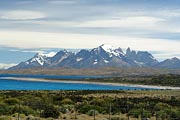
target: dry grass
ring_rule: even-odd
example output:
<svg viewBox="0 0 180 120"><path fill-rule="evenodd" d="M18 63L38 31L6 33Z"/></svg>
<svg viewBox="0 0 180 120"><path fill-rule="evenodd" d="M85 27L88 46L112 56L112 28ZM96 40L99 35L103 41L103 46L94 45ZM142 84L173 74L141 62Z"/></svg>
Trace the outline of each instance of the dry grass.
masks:
<svg viewBox="0 0 180 120"><path fill-rule="evenodd" d="M136 75L152 75L163 74L167 74L171 73L180 74L180 69L172 70L163 69L149 68L121 68L108 67L104 68L87 68L82 69L66 68L56 68L50 69L42 68L30 69L12 70L0 70L0 74L6 73L15 74L38 74L55 75L107 75L119 76Z"/></svg>
<svg viewBox="0 0 180 120"><path fill-rule="evenodd" d="M91 97L100 98L107 97L116 98L114 97L119 98L145 98L143 97L156 98L154 97L163 98L161 99L166 98L171 98L173 96L177 98L180 98L180 90L143 90L145 91L141 90L136 90L138 91L127 91L116 93L118 92L114 93L94 93L86 95L82 95L85 97Z"/></svg>

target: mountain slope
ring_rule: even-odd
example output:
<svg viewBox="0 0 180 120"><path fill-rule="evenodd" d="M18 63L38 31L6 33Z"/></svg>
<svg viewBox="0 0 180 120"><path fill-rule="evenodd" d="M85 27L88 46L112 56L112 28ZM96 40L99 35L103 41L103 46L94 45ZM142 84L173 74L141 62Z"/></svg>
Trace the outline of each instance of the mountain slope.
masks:
<svg viewBox="0 0 180 120"><path fill-rule="evenodd" d="M152 67L158 64L159 62L151 55L153 54L148 53L150 52L144 51L139 51L137 52L132 50L132 52L130 48L128 48L126 52L126 57L129 59L134 61L135 62L140 66L148 67Z"/></svg>
<svg viewBox="0 0 180 120"><path fill-rule="evenodd" d="M43 67L46 62L50 61L50 59L57 53L52 52L47 54L42 53L38 53L32 58L24 62L22 62L19 64L13 67L9 68L10 69L23 69L34 68L38 68Z"/></svg>
<svg viewBox="0 0 180 120"><path fill-rule="evenodd" d="M156 67L161 68L168 68L175 69L180 68L180 59L177 59L179 58L173 57L175 58L167 59L159 63Z"/></svg>
<svg viewBox="0 0 180 120"><path fill-rule="evenodd" d="M9 69L17 69L38 68L90 68L109 67L147 67L168 68L180 68L180 60L177 58L169 59L164 61L160 63L148 52L146 51L137 51L137 52L128 48L125 53L123 52L121 48L117 48L110 45L108 45L102 44L102 45L96 48L94 48L90 50L83 49L76 53L70 52L66 50L59 51L57 54L51 54L53 53L47 54L36 54L34 57L11 68Z"/></svg>

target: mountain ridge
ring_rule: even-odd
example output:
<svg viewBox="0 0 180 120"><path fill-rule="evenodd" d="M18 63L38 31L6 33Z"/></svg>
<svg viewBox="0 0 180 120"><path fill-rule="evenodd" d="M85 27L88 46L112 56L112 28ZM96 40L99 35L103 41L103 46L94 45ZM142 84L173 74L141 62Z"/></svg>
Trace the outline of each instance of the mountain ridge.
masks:
<svg viewBox="0 0 180 120"><path fill-rule="evenodd" d="M24 62L22 62L17 65L10 68L9 67L10 70L17 69L41 68L56 68L60 67L65 68L90 68L109 67L146 67L165 68L169 68L174 69L172 68L179 69L180 67L180 60L177 58L168 59L161 62L158 61L152 54L147 51L135 51L128 48L124 54L123 50L119 47L114 47L110 45L103 44L95 48L89 50L83 49L76 53L65 50L62 50L56 53L42 54L37 54L32 58Z"/></svg>

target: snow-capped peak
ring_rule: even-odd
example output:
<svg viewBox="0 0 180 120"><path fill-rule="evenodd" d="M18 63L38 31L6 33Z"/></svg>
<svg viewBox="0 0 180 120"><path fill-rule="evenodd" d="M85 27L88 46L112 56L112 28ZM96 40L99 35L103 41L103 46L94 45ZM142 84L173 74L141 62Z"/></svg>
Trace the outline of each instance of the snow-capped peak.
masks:
<svg viewBox="0 0 180 120"><path fill-rule="evenodd" d="M31 59L25 62L27 64L33 63L36 62L42 66L43 66L46 61L50 58L56 55L56 52L53 52L47 53L40 52L38 53Z"/></svg>
<svg viewBox="0 0 180 120"><path fill-rule="evenodd" d="M105 50L108 51L112 49L116 49L114 46L106 44L103 44L99 47L101 47Z"/></svg>
<svg viewBox="0 0 180 120"><path fill-rule="evenodd" d="M100 47L105 51L111 55L113 54L113 55L117 56L124 55L123 50L122 52L121 48L117 48L111 45L102 44Z"/></svg>
<svg viewBox="0 0 180 120"><path fill-rule="evenodd" d="M48 57L52 57L56 55L56 52L45 53L41 52L39 53L37 53L36 56Z"/></svg>

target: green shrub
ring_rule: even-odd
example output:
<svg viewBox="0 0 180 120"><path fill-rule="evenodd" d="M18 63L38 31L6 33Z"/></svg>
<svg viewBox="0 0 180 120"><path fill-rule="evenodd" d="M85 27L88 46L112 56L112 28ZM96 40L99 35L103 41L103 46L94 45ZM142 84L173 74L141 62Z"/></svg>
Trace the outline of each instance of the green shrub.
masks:
<svg viewBox="0 0 180 120"><path fill-rule="evenodd" d="M161 120L166 120L164 119L168 118L168 113L167 113L163 110L161 110L157 112L157 117L163 119Z"/></svg>
<svg viewBox="0 0 180 120"><path fill-rule="evenodd" d="M49 105L51 106L46 106L45 110L42 112L41 117L48 118L52 117L53 118L58 118L60 114L60 113L57 108L53 107L55 106Z"/></svg>
<svg viewBox="0 0 180 120"><path fill-rule="evenodd" d="M18 113L15 113L11 116L13 117L17 117L18 115Z"/></svg>
<svg viewBox="0 0 180 120"><path fill-rule="evenodd" d="M13 98L8 98L4 100L4 103L8 105L15 105L20 103L19 99Z"/></svg>
<svg viewBox="0 0 180 120"><path fill-rule="evenodd" d="M97 115L100 113L96 110L89 110L87 114L90 116L93 116L94 114Z"/></svg>
<svg viewBox="0 0 180 120"><path fill-rule="evenodd" d="M74 104L74 103L71 99L67 98L64 99L59 103L64 104Z"/></svg>
<svg viewBox="0 0 180 120"><path fill-rule="evenodd" d="M162 103L160 102L156 104L154 108L155 108L156 111L159 111L165 109L163 108L170 109L171 107L171 106L165 103Z"/></svg>
<svg viewBox="0 0 180 120"><path fill-rule="evenodd" d="M151 112L146 110L143 110L143 114L140 116L143 118L150 118L151 116Z"/></svg>
<svg viewBox="0 0 180 120"><path fill-rule="evenodd" d="M1 115L0 120L13 120L12 117L8 116L2 116Z"/></svg>
<svg viewBox="0 0 180 120"><path fill-rule="evenodd" d="M2 103L1 105L0 103L0 115L9 115L11 113L12 107L13 106L9 106L7 105Z"/></svg>
<svg viewBox="0 0 180 120"><path fill-rule="evenodd" d="M176 109L172 109L169 114L171 119L172 118L180 119L180 111L179 111Z"/></svg>
<svg viewBox="0 0 180 120"><path fill-rule="evenodd" d="M20 114L20 118L25 118L27 116L24 114Z"/></svg>
<svg viewBox="0 0 180 120"><path fill-rule="evenodd" d="M97 106L106 106L107 105L104 99L97 98L93 100L92 99L91 104L93 104Z"/></svg>
<svg viewBox="0 0 180 120"><path fill-rule="evenodd" d="M34 115L35 115L35 113L33 109L27 106L22 106L20 109L20 111L21 113L26 115L26 116L31 114Z"/></svg>
<svg viewBox="0 0 180 120"><path fill-rule="evenodd" d="M96 110L100 112L100 113L104 111L105 111L103 107L90 105L86 105L82 106L79 110L79 112L85 114L91 110L95 109Z"/></svg>

